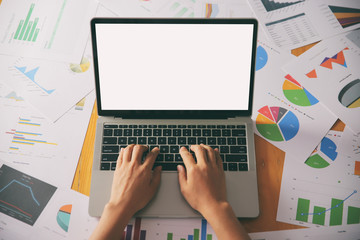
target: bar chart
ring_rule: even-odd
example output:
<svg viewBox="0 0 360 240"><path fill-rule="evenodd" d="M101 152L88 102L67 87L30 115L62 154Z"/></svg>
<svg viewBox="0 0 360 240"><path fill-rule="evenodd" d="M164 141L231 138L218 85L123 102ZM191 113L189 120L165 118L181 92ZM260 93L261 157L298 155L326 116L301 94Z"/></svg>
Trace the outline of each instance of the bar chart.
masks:
<svg viewBox="0 0 360 240"><path fill-rule="evenodd" d="M360 207L351 206L349 205L345 206L345 202L356 194L358 193L355 189L351 194L344 199L340 199L334 198L329 199L329 209L323 206L319 206L311 204L312 201L310 199L302 198L298 198L297 202L296 215L296 220L298 221L310 223L325 226L325 225L332 226L337 226L345 224L360 224ZM329 221L326 221L327 214ZM345 215L346 212L346 218Z"/></svg>
<svg viewBox="0 0 360 240"><path fill-rule="evenodd" d="M33 11L35 7L35 5L33 2L30 6L29 10L26 17L20 20L18 26L14 35L15 40L32 42L36 42L38 36L40 31L38 27L39 18L35 17L33 20L31 19Z"/></svg>

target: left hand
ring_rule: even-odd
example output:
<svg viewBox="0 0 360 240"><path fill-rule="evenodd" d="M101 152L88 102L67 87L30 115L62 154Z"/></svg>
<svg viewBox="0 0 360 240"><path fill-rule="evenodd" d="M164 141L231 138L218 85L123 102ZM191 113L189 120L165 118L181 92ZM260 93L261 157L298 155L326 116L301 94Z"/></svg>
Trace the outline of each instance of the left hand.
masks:
<svg viewBox="0 0 360 240"><path fill-rule="evenodd" d="M153 172L152 170L155 160L159 152L159 148L155 148L148 153L143 163L141 161L144 153L148 148L147 146L139 145L130 145L124 149L121 149L117 162L116 170L115 170L114 175L110 200L108 204L116 208L119 207L126 210L128 214L132 215L147 205L147 204L154 196L159 186L161 174L161 167L156 167Z"/></svg>

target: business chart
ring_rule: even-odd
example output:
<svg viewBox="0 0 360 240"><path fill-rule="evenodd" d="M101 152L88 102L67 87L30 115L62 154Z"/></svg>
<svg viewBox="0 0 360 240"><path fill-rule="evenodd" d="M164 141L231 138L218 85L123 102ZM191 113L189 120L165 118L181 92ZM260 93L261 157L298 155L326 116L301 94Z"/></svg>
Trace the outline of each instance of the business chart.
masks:
<svg viewBox="0 0 360 240"><path fill-rule="evenodd" d="M332 163L330 162L335 161L338 155L336 143L327 137L324 137L321 142L317 147L312 154L304 163L313 168L318 168L318 169L327 167Z"/></svg>
<svg viewBox="0 0 360 240"><path fill-rule="evenodd" d="M358 8L351 8L347 7L335 6L330 5L327 7L329 7L331 11L335 16L338 21L342 27L342 28L346 28L360 23L360 9Z"/></svg>
<svg viewBox="0 0 360 240"><path fill-rule="evenodd" d="M262 69L266 64L268 60L268 55L265 49L260 45L258 45L256 55L256 71L258 71Z"/></svg>
<svg viewBox="0 0 360 240"><path fill-rule="evenodd" d="M214 18L218 16L219 12L219 8L218 4L206 3L205 10L206 8L205 12L206 10L205 14L205 18Z"/></svg>
<svg viewBox="0 0 360 240"><path fill-rule="evenodd" d="M83 73L87 71L90 67L90 61L88 57L83 57L80 63L81 64L77 64L71 63L70 66L71 71L77 73Z"/></svg>
<svg viewBox="0 0 360 240"><path fill-rule="evenodd" d="M341 104L347 108L356 108L360 107L360 79L355 79L342 88L340 92L339 91L338 99Z"/></svg>
<svg viewBox="0 0 360 240"><path fill-rule="evenodd" d="M293 1L289 0L290 1L285 1L267 0L261 0L261 1L267 12L268 12L284 8L289 7L289 6L303 2L305 1L303 0L297 0Z"/></svg>
<svg viewBox="0 0 360 240"><path fill-rule="evenodd" d="M72 204L68 204L61 207L58 212L56 218L58 225L66 232L68 232L70 221L72 206Z"/></svg>
<svg viewBox="0 0 360 240"><path fill-rule="evenodd" d="M14 169L3 164L0 170L0 211L7 215L32 226L36 221L39 216L44 209L48 202L55 192L57 188L49 184Z"/></svg>
<svg viewBox="0 0 360 240"><path fill-rule="evenodd" d="M295 137L299 130L300 126L298 119L294 113L282 107L274 106L268 107L270 106L265 106L258 110L258 114L256 120L256 125L257 129L261 135L267 139L274 141L288 141Z"/></svg>
<svg viewBox="0 0 360 240"><path fill-rule="evenodd" d="M283 91L284 94L287 99L293 103L299 106L311 106L317 104L319 101L308 91L298 82L290 75L289 74L285 76L285 79L282 87Z"/></svg>

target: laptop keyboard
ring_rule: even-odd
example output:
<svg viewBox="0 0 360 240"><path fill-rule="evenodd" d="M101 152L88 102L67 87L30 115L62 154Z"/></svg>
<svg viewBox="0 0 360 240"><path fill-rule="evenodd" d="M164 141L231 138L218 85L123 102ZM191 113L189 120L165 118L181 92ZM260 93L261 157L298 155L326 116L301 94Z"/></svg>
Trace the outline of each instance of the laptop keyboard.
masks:
<svg viewBox="0 0 360 240"><path fill-rule="evenodd" d="M205 144L219 149L225 171L248 171L248 157L247 152L246 129L245 125L128 125L104 124L102 144L101 165L101 170L107 171L110 170L115 170L118 156L121 147L126 149L127 145L134 144L148 145L150 150L157 147L161 150L155 162L154 167L161 165L164 171L177 171L177 165L184 165L178 150L184 145L192 153L195 159L195 154L189 148L190 145L201 144Z"/></svg>

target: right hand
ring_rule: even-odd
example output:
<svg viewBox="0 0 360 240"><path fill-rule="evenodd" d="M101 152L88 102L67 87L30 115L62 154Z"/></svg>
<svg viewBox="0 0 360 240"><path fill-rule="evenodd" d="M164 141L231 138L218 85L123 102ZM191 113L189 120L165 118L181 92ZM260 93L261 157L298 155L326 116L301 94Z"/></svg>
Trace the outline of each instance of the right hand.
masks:
<svg viewBox="0 0 360 240"><path fill-rule="evenodd" d="M200 212L204 216L208 210L209 211L214 210L223 203L227 203L226 194L225 173L224 175L223 164L218 149L215 150L208 146L202 144L200 145L192 145L190 149L194 152L198 162L196 163L191 153L184 147L180 148L180 153L186 168L186 170L180 164L178 167L180 188L183 195L192 208Z"/></svg>

